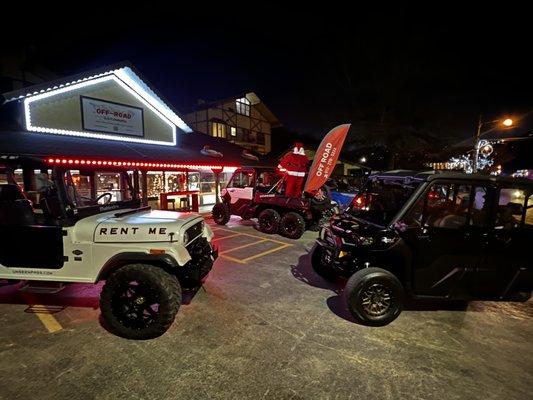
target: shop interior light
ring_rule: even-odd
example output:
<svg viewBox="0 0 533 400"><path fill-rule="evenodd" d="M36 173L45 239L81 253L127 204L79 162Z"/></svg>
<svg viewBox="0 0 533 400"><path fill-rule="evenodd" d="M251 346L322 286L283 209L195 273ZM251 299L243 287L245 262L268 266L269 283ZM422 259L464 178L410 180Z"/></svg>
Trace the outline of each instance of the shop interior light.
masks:
<svg viewBox="0 0 533 400"><path fill-rule="evenodd" d="M56 89L52 89L36 94L31 95L24 100L24 108L26 128L28 131L95 138L119 141L143 143L150 144L167 145L171 146L176 144L176 124L163 113L169 115L170 110L163 106L162 102L157 109L150 101L155 102L154 98L145 99L145 98L117 76L120 70L117 70L107 75L88 80L80 80L73 83ZM172 142L166 142L147 139L142 139L129 137L70 130L41 127L32 125L30 106L33 102L45 99L49 97L105 82L112 80L136 98L152 111L172 129ZM190 128L186 125L182 128L184 123L180 120L183 123L178 126L182 129L190 133ZM144 91L142 93L148 96L148 92ZM131 83L131 78L128 78L128 82ZM123 73L121 77L127 77ZM189 130L184 129L186 126Z"/></svg>
<svg viewBox="0 0 533 400"><path fill-rule="evenodd" d="M177 169L181 170L190 169L211 170L229 172L233 171L238 167L230 166L216 165L190 164L164 163L141 162L110 160L100 160L73 158L60 158L51 157L44 159L48 164L57 165L69 165L73 164L78 165L92 165L115 166L127 168L130 167L138 167L144 169L152 168L165 169Z"/></svg>

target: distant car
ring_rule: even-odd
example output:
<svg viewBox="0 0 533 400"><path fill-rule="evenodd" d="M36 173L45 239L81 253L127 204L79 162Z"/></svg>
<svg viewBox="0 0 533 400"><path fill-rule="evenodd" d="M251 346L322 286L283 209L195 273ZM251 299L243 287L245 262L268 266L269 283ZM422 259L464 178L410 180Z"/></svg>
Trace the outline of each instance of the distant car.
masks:
<svg viewBox="0 0 533 400"><path fill-rule="evenodd" d="M316 272L328 280L341 276L349 278L343 293L349 310L356 320L364 324L378 326L388 324L400 314L406 296L416 299L485 300L524 301L530 298L533 287L533 259L530 254L533 241L533 182L525 179L451 173L417 173L404 171L374 178L355 199L348 211L335 217L321 231L312 255L312 265Z"/></svg>
<svg viewBox="0 0 533 400"><path fill-rule="evenodd" d="M351 203L353 199L359 191L359 187L354 185L350 185L347 180L340 178L342 180L336 179L329 179L326 183L325 187L326 187L328 191L328 195L331 199L341 209L348 207Z"/></svg>

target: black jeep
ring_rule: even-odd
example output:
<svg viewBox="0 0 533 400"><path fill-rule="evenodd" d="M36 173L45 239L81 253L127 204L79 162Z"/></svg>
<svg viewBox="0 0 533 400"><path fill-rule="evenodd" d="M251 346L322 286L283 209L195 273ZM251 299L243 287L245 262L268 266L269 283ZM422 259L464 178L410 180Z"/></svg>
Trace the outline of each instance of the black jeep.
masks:
<svg viewBox="0 0 533 400"><path fill-rule="evenodd" d="M417 299L484 300L524 301L530 297L533 286L532 258L528 248L533 242L533 181L524 179L454 173L404 173L387 174L371 179L345 212L332 218L330 224L322 229L312 256L313 269L326 279L348 278L344 292L346 303L354 318L364 324L377 326L386 325L395 319L401 311L406 296Z"/></svg>

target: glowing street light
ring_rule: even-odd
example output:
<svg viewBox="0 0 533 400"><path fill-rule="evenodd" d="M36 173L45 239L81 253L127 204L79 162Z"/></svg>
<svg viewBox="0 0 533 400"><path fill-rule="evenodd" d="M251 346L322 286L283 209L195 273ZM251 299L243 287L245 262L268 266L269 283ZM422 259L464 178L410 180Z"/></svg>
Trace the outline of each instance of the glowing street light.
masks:
<svg viewBox="0 0 533 400"><path fill-rule="evenodd" d="M367 160L365 156L363 156L359 159L360 163L366 163Z"/></svg>
<svg viewBox="0 0 533 400"><path fill-rule="evenodd" d="M501 119L485 122L481 118L480 114L479 118L477 131L475 136L474 147L474 158L472 167L472 171L476 174L478 167L479 154L482 146L480 141L480 137L484 134L491 130L481 133L481 129L483 125L499 123L506 127L510 127L513 126L514 122L511 118L507 118L502 121ZM486 143L482 144L485 145Z"/></svg>

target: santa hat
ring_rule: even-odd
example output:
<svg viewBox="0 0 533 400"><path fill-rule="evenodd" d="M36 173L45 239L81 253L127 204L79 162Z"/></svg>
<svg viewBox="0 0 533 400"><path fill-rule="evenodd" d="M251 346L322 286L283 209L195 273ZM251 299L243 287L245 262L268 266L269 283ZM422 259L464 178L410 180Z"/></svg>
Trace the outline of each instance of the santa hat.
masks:
<svg viewBox="0 0 533 400"><path fill-rule="evenodd" d="M303 147L303 143L299 142L296 142L294 145L293 153L296 154L305 155L305 152Z"/></svg>

